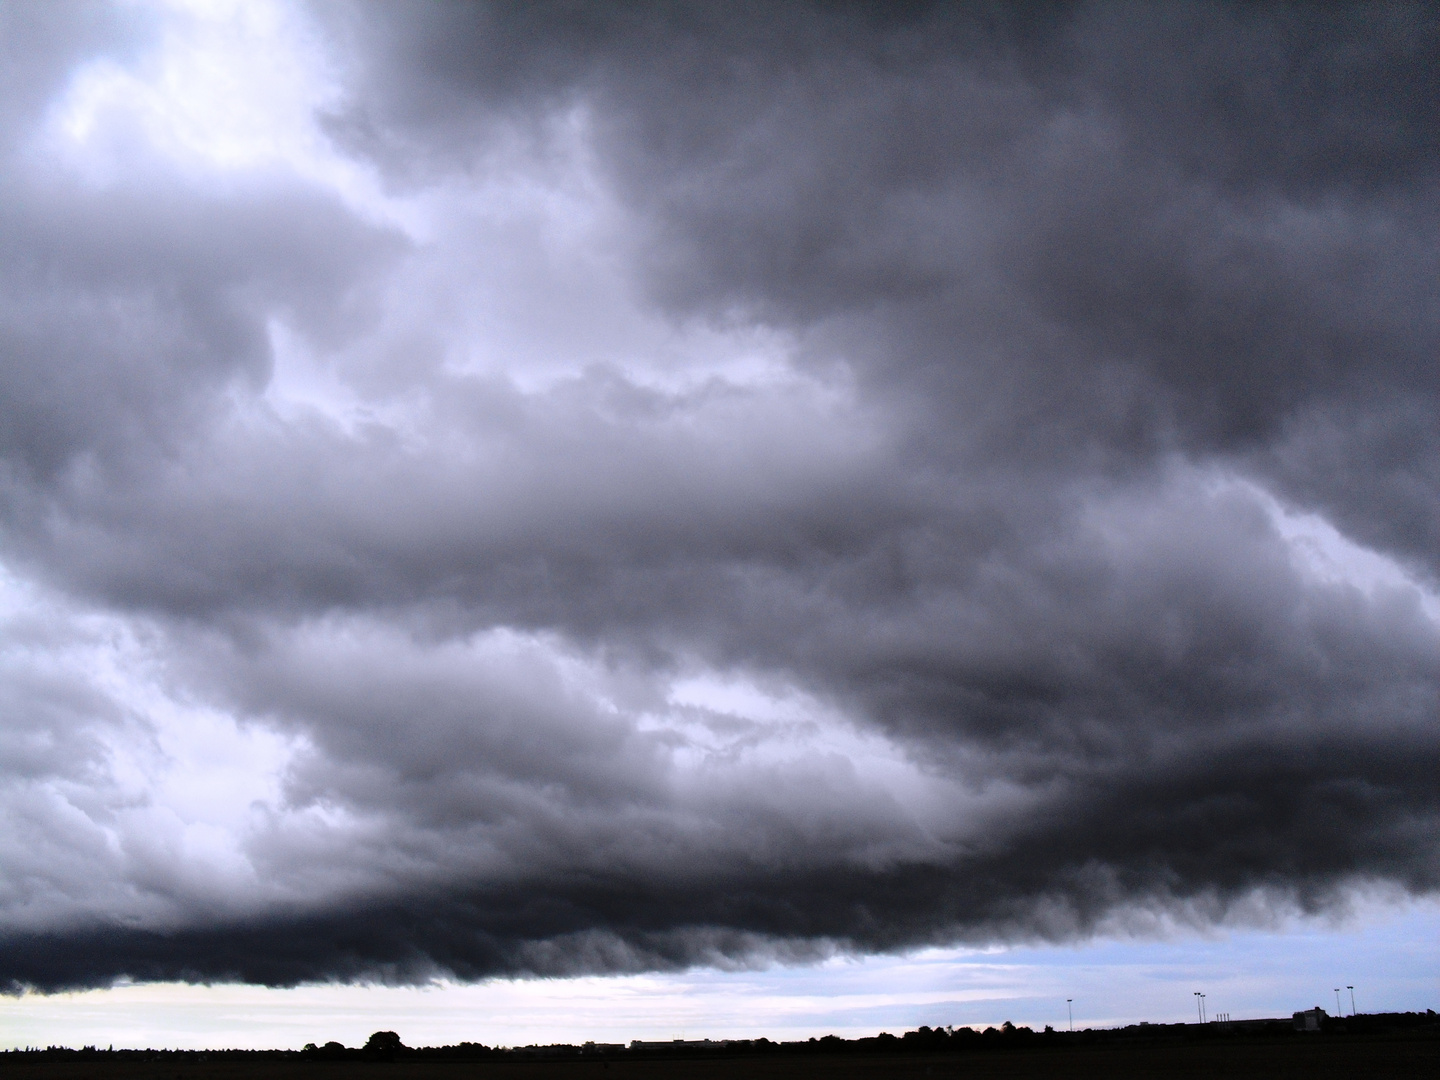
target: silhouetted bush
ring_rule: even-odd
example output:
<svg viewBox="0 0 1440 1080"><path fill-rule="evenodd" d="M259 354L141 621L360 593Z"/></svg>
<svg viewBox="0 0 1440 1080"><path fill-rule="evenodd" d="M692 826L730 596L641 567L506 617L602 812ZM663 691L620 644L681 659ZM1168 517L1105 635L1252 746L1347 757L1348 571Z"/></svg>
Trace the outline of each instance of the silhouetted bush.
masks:
<svg viewBox="0 0 1440 1080"><path fill-rule="evenodd" d="M377 1031L370 1036L365 1045L364 1050L367 1056L384 1060L393 1059L404 1047L398 1034L393 1031Z"/></svg>

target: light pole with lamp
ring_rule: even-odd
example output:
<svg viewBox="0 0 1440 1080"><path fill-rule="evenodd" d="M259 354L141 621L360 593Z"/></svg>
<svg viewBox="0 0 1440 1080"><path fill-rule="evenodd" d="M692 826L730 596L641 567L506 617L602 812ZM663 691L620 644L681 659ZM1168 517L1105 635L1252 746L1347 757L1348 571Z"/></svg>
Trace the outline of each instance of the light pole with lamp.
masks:
<svg viewBox="0 0 1440 1080"><path fill-rule="evenodd" d="M1203 1017L1201 1011L1201 993L1197 991L1192 994L1196 998L1197 1008L1197 1020L1203 1023Z"/></svg>
<svg viewBox="0 0 1440 1080"><path fill-rule="evenodd" d="M1073 1009L1072 1005L1073 999L1067 998L1067 1013L1069 1021L1069 1030L1073 1033Z"/></svg>
<svg viewBox="0 0 1440 1080"><path fill-rule="evenodd" d="M1347 986L1347 990L1349 990L1352 1001L1352 1016L1354 1016L1356 1012L1354 1000L1354 996L1353 992L1354 988L1353 986Z"/></svg>

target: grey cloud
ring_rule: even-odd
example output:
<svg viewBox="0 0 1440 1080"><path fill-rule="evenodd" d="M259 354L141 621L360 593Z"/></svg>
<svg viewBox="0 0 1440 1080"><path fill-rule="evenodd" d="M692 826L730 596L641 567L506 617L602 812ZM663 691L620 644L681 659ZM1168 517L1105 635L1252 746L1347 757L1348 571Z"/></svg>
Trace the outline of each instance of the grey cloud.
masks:
<svg viewBox="0 0 1440 1080"><path fill-rule="evenodd" d="M143 70L161 44L159 14L124 17L111 5L17 5L5 11L4 46L16 56L5 70L26 92L6 97L13 125L5 131L0 241L7 253L0 292L0 345L7 360L0 374L0 440L7 472L22 486L34 480L48 483L83 454L104 468L134 453L170 452L197 425L214 419L213 398L232 379L262 387L269 374L268 319L279 318L332 347L364 324L364 291L373 270L404 245L396 234L359 221L332 196L296 179L253 169L220 193L183 176L132 129L113 134L100 153L107 159L92 176L76 162L54 159L53 109L87 63L122 72Z"/></svg>
<svg viewBox="0 0 1440 1080"><path fill-rule="evenodd" d="M256 191L220 200L155 184L132 190L88 194L66 184L12 174L7 208L0 225L8 251L2 328L7 363L0 428L9 468L50 480L82 453L93 452L107 465L129 453L172 449L185 432L212 415L214 393L232 379L263 386L270 365L266 318L288 316L323 339L336 337L346 294L361 285L353 269L383 255L387 243L328 201L301 190Z"/></svg>
<svg viewBox="0 0 1440 1080"><path fill-rule="evenodd" d="M918 421L924 432L985 429L984 465L996 455L1072 460L1077 445L1108 469L1168 448L1242 454L1297 498L1321 501L1355 533L1433 565L1428 437L1389 440L1390 503L1376 515L1370 486L1329 483L1265 449L1297 439L1347 474L1368 469L1369 455L1312 418L1345 412L1347 427L1380 428L1404 399L1434 401L1436 218L1423 193L1434 180L1437 97L1434 10L1422 5L1259 13L1224 5L1090 5L1029 11L921 6L900 14L802 5L726 18L681 5L620 14L557 5L493 10L481 17L420 5L384 24L367 56L374 92L357 107L383 160L429 159L456 168L486 139L479 118L583 100L594 110L600 154L639 218L639 260L653 293L677 311L746 312L787 325L839 324L825 345L875 373L874 392L916 394L941 414ZM1406 518L1404 535L1375 518Z"/></svg>
<svg viewBox="0 0 1440 1080"><path fill-rule="evenodd" d="M100 897L64 926L5 924L0 980L52 989L120 978L421 980L755 962L963 940L1070 939L1159 913L1198 923L1342 906L1351 888L1437 889L1440 654L1430 583L1437 571L1435 99L1434 10L1400 5L1349 11L1192 6L596 6L592 5L319 7L350 94L324 122L336 144L439 217L438 235L402 242L301 182L234 191L185 190L164 179L98 194L8 170L25 198L0 224L20 258L4 278L4 558L154 639L160 692L286 741L290 757L236 840L237 876L164 857L110 868L106 887L142 883L156 906L129 909ZM294 330L346 409L274 404L285 377L266 332L271 319ZM694 674L736 678L804 701L800 720L674 698ZM707 369L679 341L779 341L765 378ZM14 706L59 732L46 687L18 680ZM1372 553L1290 535L1317 512ZM585 315L556 329L559 304L522 295L556 287ZM485 305L509 264L518 280L509 309ZM1366 584L1357 566L1385 556L1389 576ZM489 346L499 370L465 367Z"/></svg>
<svg viewBox="0 0 1440 1080"><path fill-rule="evenodd" d="M876 515L903 512L887 494L856 491L882 475L867 453L867 420L856 417L848 432L807 396L719 390L667 396L594 372L545 394L523 395L505 383L438 378L417 423L452 433L464 452L451 456L446 446L406 448L378 424L347 438L321 422L280 429L235 427L188 454L185 469L154 469L118 491L106 475L80 474L46 492L45 512L15 522L15 547L60 566L73 582L120 602L183 614L398 602L451 595L467 603L497 605L531 626L557 617L598 627L625 618L624 606L651 607L647 594L672 578L672 590L687 590L684 576L733 559L802 559L817 533L836 542L873 526L850 518L863 503ZM639 587L627 601L615 575L654 575L655 587ZM277 528L292 532L293 543L277 543Z"/></svg>

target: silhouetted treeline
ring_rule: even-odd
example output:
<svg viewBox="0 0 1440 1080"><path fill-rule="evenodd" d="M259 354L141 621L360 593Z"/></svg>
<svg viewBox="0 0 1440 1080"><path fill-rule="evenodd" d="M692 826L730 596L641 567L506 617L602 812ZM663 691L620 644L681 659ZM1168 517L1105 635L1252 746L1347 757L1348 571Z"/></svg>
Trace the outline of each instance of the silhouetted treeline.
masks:
<svg viewBox="0 0 1440 1080"><path fill-rule="evenodd" d="M204 1061L244 1061L254 1063L284 1060L349 1061L467 1061L587 1058L743 1057L748 1056L974 1052L1152 1042L1188 1042L1261 1038L1272 1039L1361 1038L1406 1035L1440 1039L1440 1016L1431 1011L1371 1014L1328 1018L1319 1032L1297 1031L1290 1018L1205 1023L1159 1024L1144 1023L1115 1028L1056 1031L1049 1027L1040 1032L1008 1022L986 1029L922 1027L899 1036L888 1033L848 1041L833 1035L792 1042L774 1042L765 1038L742 1040L564 1044L502 1048L469 1042L437 1047L406 1047L395 1032L385 1031L373 1034L364 1047L350 1048L336 1042L308 1044L301 1050L196 1050L67 1048L55 1046L9 1050L3 1056L20 1055L29 1060L84 1061L111 1060L193 1063Z"/></svg>

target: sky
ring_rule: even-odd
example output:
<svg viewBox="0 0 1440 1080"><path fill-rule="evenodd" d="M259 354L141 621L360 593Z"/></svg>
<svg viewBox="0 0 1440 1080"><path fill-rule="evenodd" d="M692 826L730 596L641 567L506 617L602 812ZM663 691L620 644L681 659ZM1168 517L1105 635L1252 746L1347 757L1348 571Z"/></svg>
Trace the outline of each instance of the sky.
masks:
<svg viewBox="0 0 1440 1080"><path fill-rule="evenodd" d="M1211 1012L1283 1016L1353 982L1361 1011L1440 1003L1440 201L1440 12L1432 5L549 3L9 2L0 8L0 983L0 1044L297 1045L395 1027L409 1043L874 1034L929 1023L1067 1023L1065 997L1087 1025L1187 1019L1203 989Z"/></svg>

